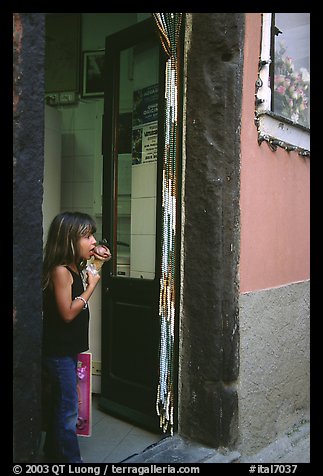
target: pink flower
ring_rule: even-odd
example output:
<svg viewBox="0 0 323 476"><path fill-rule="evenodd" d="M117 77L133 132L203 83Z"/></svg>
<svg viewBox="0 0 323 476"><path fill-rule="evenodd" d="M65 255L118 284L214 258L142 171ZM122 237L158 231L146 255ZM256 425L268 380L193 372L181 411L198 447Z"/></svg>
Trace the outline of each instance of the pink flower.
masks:
<svg viewBox="0 0 323 476"><path fill-rule="evenodd" d="M277 87L276 91L280 94L285 94L286 88L283 86L281 85Z"/></svg>
<svg viewBox="0 0 323 476"><path fill-rule="evenodd" d="M282 83L284 81L285 77L284 75L275 75L274 79L275 83L275 84Z"/></svg>

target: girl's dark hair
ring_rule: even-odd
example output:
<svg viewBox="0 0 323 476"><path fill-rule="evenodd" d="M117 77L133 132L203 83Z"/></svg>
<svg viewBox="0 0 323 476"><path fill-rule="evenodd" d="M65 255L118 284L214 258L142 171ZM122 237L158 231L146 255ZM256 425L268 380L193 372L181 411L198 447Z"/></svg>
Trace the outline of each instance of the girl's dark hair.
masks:
<svg viewBox="0 0 323 476"><path fill-rule="evenodd" d="M54 217L49 229L44 253L43 272L43 280L42 284L44 289L48 286L52 270L59 265L69 265L73 263L81 270L85 264L81 259L79 252L78 242L80 238L89 234L94 234L96 231L96 224L92 217L86 213L76 212L63 212Z"/></svg>

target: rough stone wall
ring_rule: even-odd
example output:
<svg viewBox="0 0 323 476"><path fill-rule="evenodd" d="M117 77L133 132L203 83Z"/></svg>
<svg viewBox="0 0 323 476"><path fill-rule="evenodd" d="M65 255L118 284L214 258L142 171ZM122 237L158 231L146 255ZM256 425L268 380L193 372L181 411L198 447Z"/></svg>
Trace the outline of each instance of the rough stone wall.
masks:
<svg viewBox="0 0 323 476"><path fill-rule="evenodd" d="M239 387L239 421L240 431L239 446L243 454L253 454L263 447L269 444L300 420L308 419L310 406L310 281L254 292L246 293L240 296L240 325L241 355Z"/></svg>
<svg viewBox="0 0 323 476"><path fill-rule="evenodd" d="M44 97L44 13L14 13L13 49L14 69L13 79L14 85L13 106L13 228L13 338L13 439L14 451L13 458L15 462L31 462L36 452L41 429L40 408L40 371L42 315L41 277L42 261L42 209L43 187Z"/></svg>
<svg viewBox="0 0 323 476"><path fill-rule="evenodd" d="M180 331L179 422L180 433L197 441L216 447L233 445L238 436L238 402L236 384L239 372L238 278L239 242L240 129L241 113L244 14L234 13L195 13L187 16L187 30L186 41L188 41L184 121L186 130L184 138L185 184L183 203L185 220L183 227L183 283Z"/></svg>

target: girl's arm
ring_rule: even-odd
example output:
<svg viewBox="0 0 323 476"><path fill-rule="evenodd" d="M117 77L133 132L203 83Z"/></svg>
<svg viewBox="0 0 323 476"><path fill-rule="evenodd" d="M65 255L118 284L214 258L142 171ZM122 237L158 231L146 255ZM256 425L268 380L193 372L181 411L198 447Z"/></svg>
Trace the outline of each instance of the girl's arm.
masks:
<svg viewBox="0 0 323 476"><path fill-rule="evenodd" d="M53 270L52 277L53 286L59 312L65 322L71 322L82 310L84 306L84 302L80 299L74 300L72 298L72 287L73 279L70 272L63 266L58 266ZM92 294L100 278L100 274L88 276L88 285L85 291L80 296L87 302Z"/></svg>

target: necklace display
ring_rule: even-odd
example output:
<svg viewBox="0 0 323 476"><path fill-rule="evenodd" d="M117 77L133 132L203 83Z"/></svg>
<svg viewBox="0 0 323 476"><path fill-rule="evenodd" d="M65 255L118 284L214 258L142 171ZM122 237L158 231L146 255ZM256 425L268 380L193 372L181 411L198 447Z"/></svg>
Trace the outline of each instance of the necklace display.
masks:
<svg viewBox="0 0 323 476"><path fill-rule="evenodd" d="M165 75L165 116L164 121L165 131L162 190L162 253L160 286L159 309L160 326L159 369L159 381L157 390L156 407L157 414L160 419L160 426L165 433L168 429L173 435L174 391L174 379L173 372L175 308L175 255L176 233L177 187L177 173L176 169L177 149L177 131L178 97L177 72L178 66L177 57L178 41L182 17L182 13L153 13L159 31L163 47L168 56Z"/></svg>

